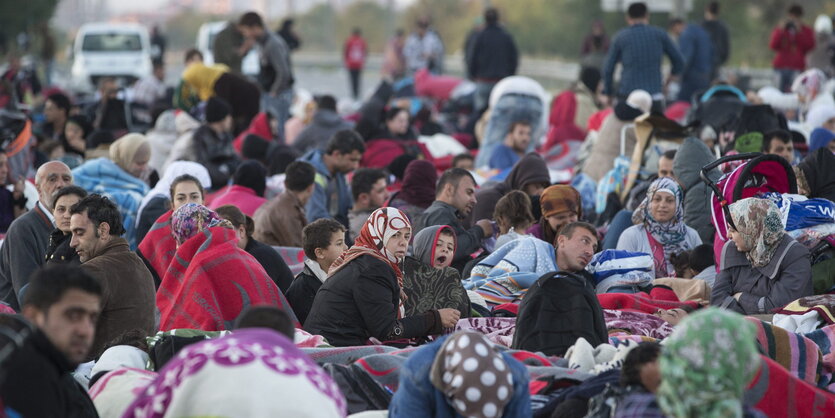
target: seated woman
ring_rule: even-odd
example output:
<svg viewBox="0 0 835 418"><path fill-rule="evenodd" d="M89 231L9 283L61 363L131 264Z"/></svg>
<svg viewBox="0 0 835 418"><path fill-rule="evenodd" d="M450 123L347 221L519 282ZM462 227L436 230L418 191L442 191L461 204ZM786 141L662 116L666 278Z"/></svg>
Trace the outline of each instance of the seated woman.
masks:
<svg viewBox="0 0 835 418"><path fill-rule="evenodd" d="M542 216L537 224L528 229L527 233L545 241L553 245L562 227L570 223L578 221L582 216L582 206L581 197L578 191L570 185L559 185L548 186L542 193L540 197L540 204Z"/></svg>
<svg viewBox="0 0 835 418"><path fill-rule="evenodd" d="M440 334L444 328L453 328L460 317L459 311L447 308L425 312L415 316L405 316L402 290L403 274L399 266L406 254L406 250L411 236L411 226L405 214L394 208L379 208L370 215L354 245L338 258L330 268L329 277L322 285L317 293L305 324L305 331L324 336L332 345L339 346L365 345L374 339L378 341L391 341Z"/></svg>
<svg viewBox="0 0 835 418"><path fill-rule="evenodd" d="M799 298L813 294L811 267L808 250L785 233L780 212L775 203L767 199L746 198L729 205L732 223L728 229L730 240L722 249L720 267L711 295L711 304L748 315L769 313Z"/></svg>
<svg viewBox="0 0 835 418"><path fill-rule="evenodd" d="M413 249L414 257L406 257L403 263L403 273L404 277L403 290L406 296L404 303L406 316L416 315L434 309L453 308L461 312L463 317L469 317L469 299L466 292L461 283L461 278L459 272L450 266L456 247L456 236L454 230L446 225L438 225L425 228L415 235L413 242Z"/></svg>
<svg viewBox="0 0 835 418"><path fill-rule="evenodd" d="M495 206L493 217L499 229L499 235L494 248L498 248L511 241L529 235L525 233L534 220L531 210L531 202L529 197L522 191L514 190L502 197Z"/></svg>
<svg viewBox="0 0 835 418"><path fill-rule="evenodd" d="M218 331L230 329L234 321L246 307L254 305L269 305L283 308L297 321L279 289L256 259L237 246L237 238L231 223L206 207L193 203L188 203L175 211L171 219L172 234L177 242L176 258L181 261L170 265L163 278L156 301L160 314L160 331L167 331L179 328L199 329L206 331Z"/></svg>
<svg viewBox="0 0 835 418"><path fill-rule="evenodd" d="M184 163L193 164L203 171L192 171L195 175L181 174L169 180L167 175L163 177L152 191L154 196L148 206L156 206L155 201L170 208L157 218L140 244L136 253L145 261L158 287L167 270L176 250L176 243L171 232L171 216L178 208L187 203L203 204L205 196L204 184L210 184L208 171L198 164L189 162L177 162L176 164ZM165 197L157 195L163 190L169 193ZM174 170L176 166L172 164L166 172ZM166 184L170 185L163 189Z"/></svg>
<svg viewBox="0 0 835 418"><path fill-rule="evenodd" d="M383 124L375 135L371 139L388 139L415 140L416 136L411 126L411 117L407 108L393 106L385 112L385 116Z"/></svg>
<svg viewBox="0 0 835 418"><path fill-rule="evenodd" d="M407 164L403 178L401 189L392 195L387 206L397 208L406 214L411 224L415 225L420 224L420 220L423 213L435 200L435 184L437 183L438 175L434 164L425 160L414 160Z"/></svg>
<svg viewBox="0 0 835 418"><path fill-rule="evenodd" d="M464 416L487 417L528 417L532 415L528 386L529 374L525 366L507 353L501 352L481 334L472 332L459 332L450 336L446 336L414 352L400 370L398 389L389 406L389 417L443 417Z"/></svg>
<svg viewBox="0 0 835 418"><path fill-rule="evenodd" d="M65 264L80 265L81 263L75 249L69 246L72 236L70 225L70 208L82 199L87 196L87 192L83 189L77 186L67 186L60 189L55 193L53 201L53 216L55 221L56 227L50 235L49 242L46 254L46 264L54 264L52 263Z"/></svg>
<svg viewBox="0 0 835 418"><path fill-rule="evenodd" d="M207 169L200 164L190 161L175 161L166 168L162 176L148 194L143 198L137 213L137 240L141 243L146 235L158 219L172 209L173 200L171 189L173 182L182 175L190 175L198 179L201 188L211 188L211 180ZM202 200L194 203L203 204Z"/></svg>
<svg viewBox="0 0 835 418"><path fill-rule="evenodd" d="M653 256L655 267L655 277L674 277L675 273L671 260L671 255L690 250L702 243L697 231L685 225L683 221L684 212L681 187L673 180L668 178L659 178L650 185L646 197L633 214L632 220L635 225L625 230L618 240L617 249L635 252L643 252Z"/></svg>

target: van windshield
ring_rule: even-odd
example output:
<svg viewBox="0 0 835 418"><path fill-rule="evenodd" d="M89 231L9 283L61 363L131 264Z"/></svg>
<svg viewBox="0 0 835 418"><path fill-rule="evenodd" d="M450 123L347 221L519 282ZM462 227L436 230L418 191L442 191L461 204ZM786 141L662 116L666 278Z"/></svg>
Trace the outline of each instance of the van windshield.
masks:
<svg viewBox="0 0 835 418"><path fill-rule="evenodd" d="M96 34L89 34L85 35L82 46L82 51L99 52L117 52L122 51L129 52L142 50L141 40L139 34L133 33L98 33Z"/></svg>

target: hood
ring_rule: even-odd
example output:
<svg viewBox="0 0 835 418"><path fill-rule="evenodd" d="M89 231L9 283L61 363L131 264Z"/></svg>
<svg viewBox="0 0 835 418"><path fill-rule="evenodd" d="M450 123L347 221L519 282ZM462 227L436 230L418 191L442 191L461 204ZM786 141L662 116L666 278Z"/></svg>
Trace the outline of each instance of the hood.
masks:
<svg viewBox="0 0 835 418"><path fill-rule="evenodd" d="M527 184L535 183L550 184L550 174L544 159L539 155L535 153L529 153L520 159L513 168L503 183L512 190L521 190Z"/></svg>
<svg viewBox="0 0 835 418"><path fill-rule="evenodd" d="M447 225L437 225L422 229L419 233L415 235L413 242L413 247L414 257L423 263L433 268L434 253L435 247L442 230L446 230L452 233L457 249L457 236L452 228Z"/></svg>
<svg viewBox="0 0 835 418"><path fill-rule="evenodd" d="M679 183L684 187L685 191L693 187L698 183L702 181L700 177L700 170L706 165L712 162L716 159L707 146L700 139L693 137L687 137L677 152L673 164L673 171ZM709 173L710 180L715 181L722 175L716 168Z"/></svg>
<svg viewBox="0 0 835 418"><path fill-rule="evenodd" d="M173 133L177 132L176 117L176 112L173 110L166 110L158 116L157 120L154 126L154 131L161 133Z"/></svg>
<svg viewBox="0 0 835 418"><path fill-rule="evenodd" d="M197 129L200 125L199 121L198 121L186 112L179 112L175 117L175 123L176 131L178 135L182 135L190 131Z"/></svg>
<svg viewBox="0 0 835 418"><path fill-rule="evenodd" d="M321 126L326 127L338 127L344 125L346 122L339 114L331 110L321 109L316 111L316 112L313 116L312 124Z"/></svg>
<svg viewBox="0 0 835 418"><path fill-rule="evenodd" d="M561 126L575 123L574 122L577 106L575 93L571 91L566 91L555 97L552 103L549 118L550 125L555 126Z"/></svg>
<svg viewBox="0 0 835 418"><path fill-rule="evenodd" d="M241 134L244 138L246 135L244 134L254 134L266 139L272 139L272 133L270 127L269 113L264 112L260 112L253 118L249 126L245 132Z"/></svg>

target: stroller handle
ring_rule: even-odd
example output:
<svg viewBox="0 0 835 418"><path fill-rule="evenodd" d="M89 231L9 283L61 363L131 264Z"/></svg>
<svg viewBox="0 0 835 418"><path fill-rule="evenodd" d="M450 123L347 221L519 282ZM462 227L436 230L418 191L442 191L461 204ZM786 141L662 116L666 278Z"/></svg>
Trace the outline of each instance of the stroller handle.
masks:
<svg viewBox="0 0 835 418"><path fill-rule="evenodd" d="M726 156L720 158L704 166L700 172L700 176L704 183L713 191L714 195L718 200L725 215L725 218L729 225L735 229L736 227L733 222L728 206L728 201L727 201L716 183L710 180L708 176L708 172L722 164L727 162L752 159L761 155L758 151L752 153L748 153Z"/></svg>

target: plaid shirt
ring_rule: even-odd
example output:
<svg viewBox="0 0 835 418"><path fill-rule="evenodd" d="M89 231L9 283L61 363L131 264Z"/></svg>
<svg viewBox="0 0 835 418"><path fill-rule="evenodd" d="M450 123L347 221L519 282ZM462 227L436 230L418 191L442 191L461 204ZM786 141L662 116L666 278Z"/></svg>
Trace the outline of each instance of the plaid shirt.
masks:
<svg viewBox="0 0 835 418"><path fill-rule="evenodd" d="M676 75L680 74L683 68L684 62L681 54L667 34L659 28L643 24L636 24L620 31L614 40L605 62L603 70L604 78L604 93L608 95L616 95L625 96L634 90L641 89L646 91L653 95L661 93L662 82L661 73L662 58L665 53L672 62L671 74ZM614 91L614 68L619 61L622 65L621 78L618 90Z"/></svg>

